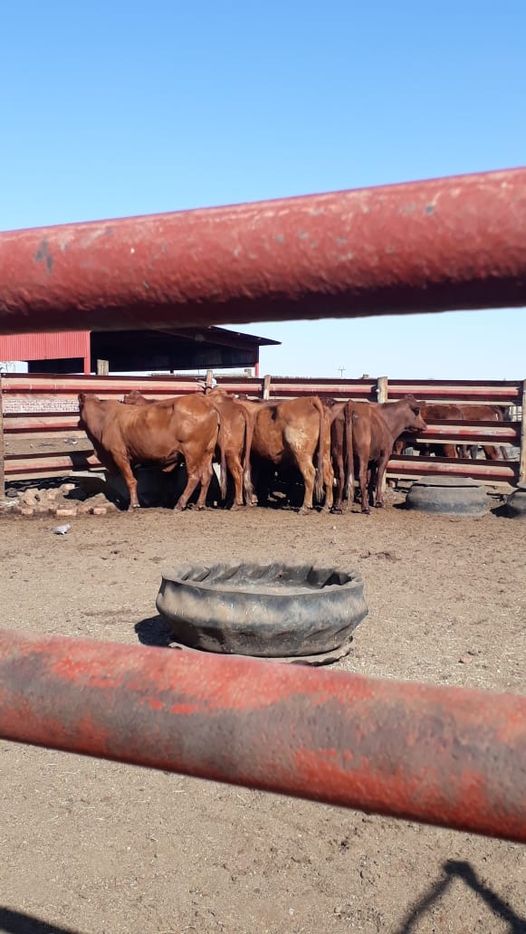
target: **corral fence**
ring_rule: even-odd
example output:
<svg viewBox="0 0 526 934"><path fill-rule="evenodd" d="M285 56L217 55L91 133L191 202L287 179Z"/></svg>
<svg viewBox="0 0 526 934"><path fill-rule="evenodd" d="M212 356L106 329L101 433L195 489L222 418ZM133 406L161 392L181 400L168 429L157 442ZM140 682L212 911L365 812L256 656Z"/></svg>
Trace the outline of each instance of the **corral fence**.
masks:
<svg viewBox="0 0 526 934"><path fill-rule="evenodd" d="M449 421L435 421L417 441L463 445L487 445L504 447L508 456L504 460L463 459L401 455L390 459L387 476L393 479L412 479L428 474L476 478L490 484L507 483L513 485L526 478L526 440L522 425L526 381L391 380L386 377L348 380L289 378L266 376L262 378L232 378L225 376L217 380L219 386L232 393L244 393L253 398L284 399L316 394L323 399L374 401L386 402L410 394L425 402L461 403L468 408L470 404L483 403L497 405L507 410L506 420L499 422L466 420L458 425ZM3 431L0 440L0 456L6 481L52 478L101 468L86 435L78 426L78 392L94 392L102 398L119 399L135 388L152 399L198 391L205 381L196 377L136 377L66 376L11 374L0 378L0 408L3 413ZM210 384L212 374L208 372L206 379Z"/></svg>
<svg viewBox="0 0 526 934"><path fill-rule="evenodd" d="M322 672L274 663L56 637L29 636L0 631L0 738L208 778L526 842L526 699L522 696L372 679L341 672ZM526 306L526 170L521 169L254 204L0 234L0 332L140 329L324 317ZM68 418L67 431L74 431L74 409L54 410L55 428ZM391 398L414 384L394 381L386 387ZM500 403L523 404L519 382L512 400L499 396ZM24 416L7 406L6 420ZM286 380L292 394L298 394L298 383ZM146 392L154 383L133 382ZM334 380L322 385L333 395Z"/></svg>

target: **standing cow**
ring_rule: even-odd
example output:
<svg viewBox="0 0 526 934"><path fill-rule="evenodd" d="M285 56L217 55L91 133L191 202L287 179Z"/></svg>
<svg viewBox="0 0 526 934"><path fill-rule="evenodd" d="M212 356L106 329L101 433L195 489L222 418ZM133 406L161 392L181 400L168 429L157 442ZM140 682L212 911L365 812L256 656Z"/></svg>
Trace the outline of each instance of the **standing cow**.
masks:
<svg viewBox="0 0 526 934"><path fill-rule="evenodd" d="M281 401L256 403L257 409L252 446L253 463L257 470L258 466L271 464L275 467L296 467L301 473L305 488L301 512L312 509L315 495L318 501L322 501L325 493L325 507L331 508L333 500L333 487L334 477L330 457L330 419L319 397L313 396Z"/></svg>
<svg viewBox="0 0 526 934"><path fill-rule="evenodd" d="M379 405L365 402L345 402L343 409L345 436L345 457L346 493L349 503L353 502L355 467L356 461L360 491L362 512L368 514L370 510L369 502L372 497L375 506L383 508L383 478L397 438L406 431L417 433L425 430L427 426L420 413L420 405L413 396L407 396L396 402ZM341 508L342 492L338 487L335 509Z"/></svg>
<svg viewBox="0 0 526 934"><path fill-rule="evenodd" d="M102 400L95 396L79 393L80 427L84 429L101 462L109 471L121 473L129 491L131 508L138 508L137 483L131 466L151 463L159 465L164 472L172 471L183 457L186 464L187 482L175 508L184 509L197 486L202 484L196 507L204 508L212 476L212 460L218 436L219 418L215 409L204 396L195 394L143 405L127 405L111 400Z"/></svg>
<svg viewBox="0 0 526 934"><path fill-rule="evenodd" d="M217 447L221 469L221 496L224 501L227 495L227 469L232 477L234 484L234 508L242 507L246 501L250 506L252 499L253 491L251 479L250 454L255 417L245 405L235 399L222 389L214 389L206 393L205 397L211 407L215 409L218 415L220 425L218 434ZM155 400L148 400L137 391L133 391L124 396L123 402L128 405L151 405ZM163 400L160 404L165 405L174 400Z"/></svg>

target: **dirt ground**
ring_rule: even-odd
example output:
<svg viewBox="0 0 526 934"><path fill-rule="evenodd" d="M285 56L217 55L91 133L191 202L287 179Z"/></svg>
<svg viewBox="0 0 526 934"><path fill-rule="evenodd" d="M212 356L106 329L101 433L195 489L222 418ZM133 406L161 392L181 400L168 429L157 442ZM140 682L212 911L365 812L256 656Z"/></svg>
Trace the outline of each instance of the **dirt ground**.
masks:
<svg viewBox="0 0 526 934"><path fill-rule="evenodd" d="M0 930L17 934L59 934L68 930L88 934L169 934L224 932L228 934L331 934L335 932L495 932L526 932L526 850L517 845L256 792L3 742L0 746L2 817L0 824ZM225 559L312 561L359 568L365 578L369 615L358 629L351 655L336 667L369 675L524 692L526 684L526 524L490 515L481 520L428 517L391 507L368 518L359 514L299 516L290 511L264 510L175 514L159 509L74 519L66 537L52 535L53 519L0 519L2 627L133 643L158 637L154 606L162 567L193 558L205 562Z"/></svg>

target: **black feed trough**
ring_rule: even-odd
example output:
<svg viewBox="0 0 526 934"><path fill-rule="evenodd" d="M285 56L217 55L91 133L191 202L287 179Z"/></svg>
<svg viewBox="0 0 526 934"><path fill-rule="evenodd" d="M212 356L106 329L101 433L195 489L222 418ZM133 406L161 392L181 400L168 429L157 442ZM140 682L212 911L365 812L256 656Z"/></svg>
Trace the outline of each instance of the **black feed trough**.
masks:
<svg viewBox="0 0 526 934"><path fill-rule="evenodd" d="M459 517L464 516L481 517L489 511L490 501L486 491L482 485L475 480L470 478L438 476L429 475L421 478L412 485L406 497L406 504L407 508L419 510L425 512Z"/></svg>
<svg viewBox="0 0 526 934"><path fill-rule="evenodd" d="M270 565L243 564L188 567L164 573L156 603L158 611L171 627L176 647L231 655L246 656L309 664L321 664L336 660L349 653L353 630L367 615L362 577L356 572L315 567L311 565L293 566L275 563Z"/></svg>

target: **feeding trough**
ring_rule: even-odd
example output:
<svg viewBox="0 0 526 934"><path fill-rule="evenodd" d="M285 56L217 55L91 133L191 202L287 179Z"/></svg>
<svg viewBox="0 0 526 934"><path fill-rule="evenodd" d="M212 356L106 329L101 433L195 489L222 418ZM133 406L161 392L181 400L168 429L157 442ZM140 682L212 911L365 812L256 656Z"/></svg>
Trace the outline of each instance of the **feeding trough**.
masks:
<svg viewBox="0 0 526 934"><path fill-rule="evenodd" d="M158 611L170 626L176 647L224 654L248 656L308 664L320 664L337 660L349 652L353 631L367 614L362 577L357 572L315 567L311 565L293 566L275 563L270 565L242 564L233 565L219 564L210 567L198 566L164 573L156 603Z"/></svg>
<svg viewBox="0 0 526 934"><path fill-rule="evenodd" d="M419 479L411 487L406 498L406 507L431 513L455 516L464 516L481 517L488 512L490 504L488 496L484 488L475 480L469 478L437 476L427 476Z"/></svg>

